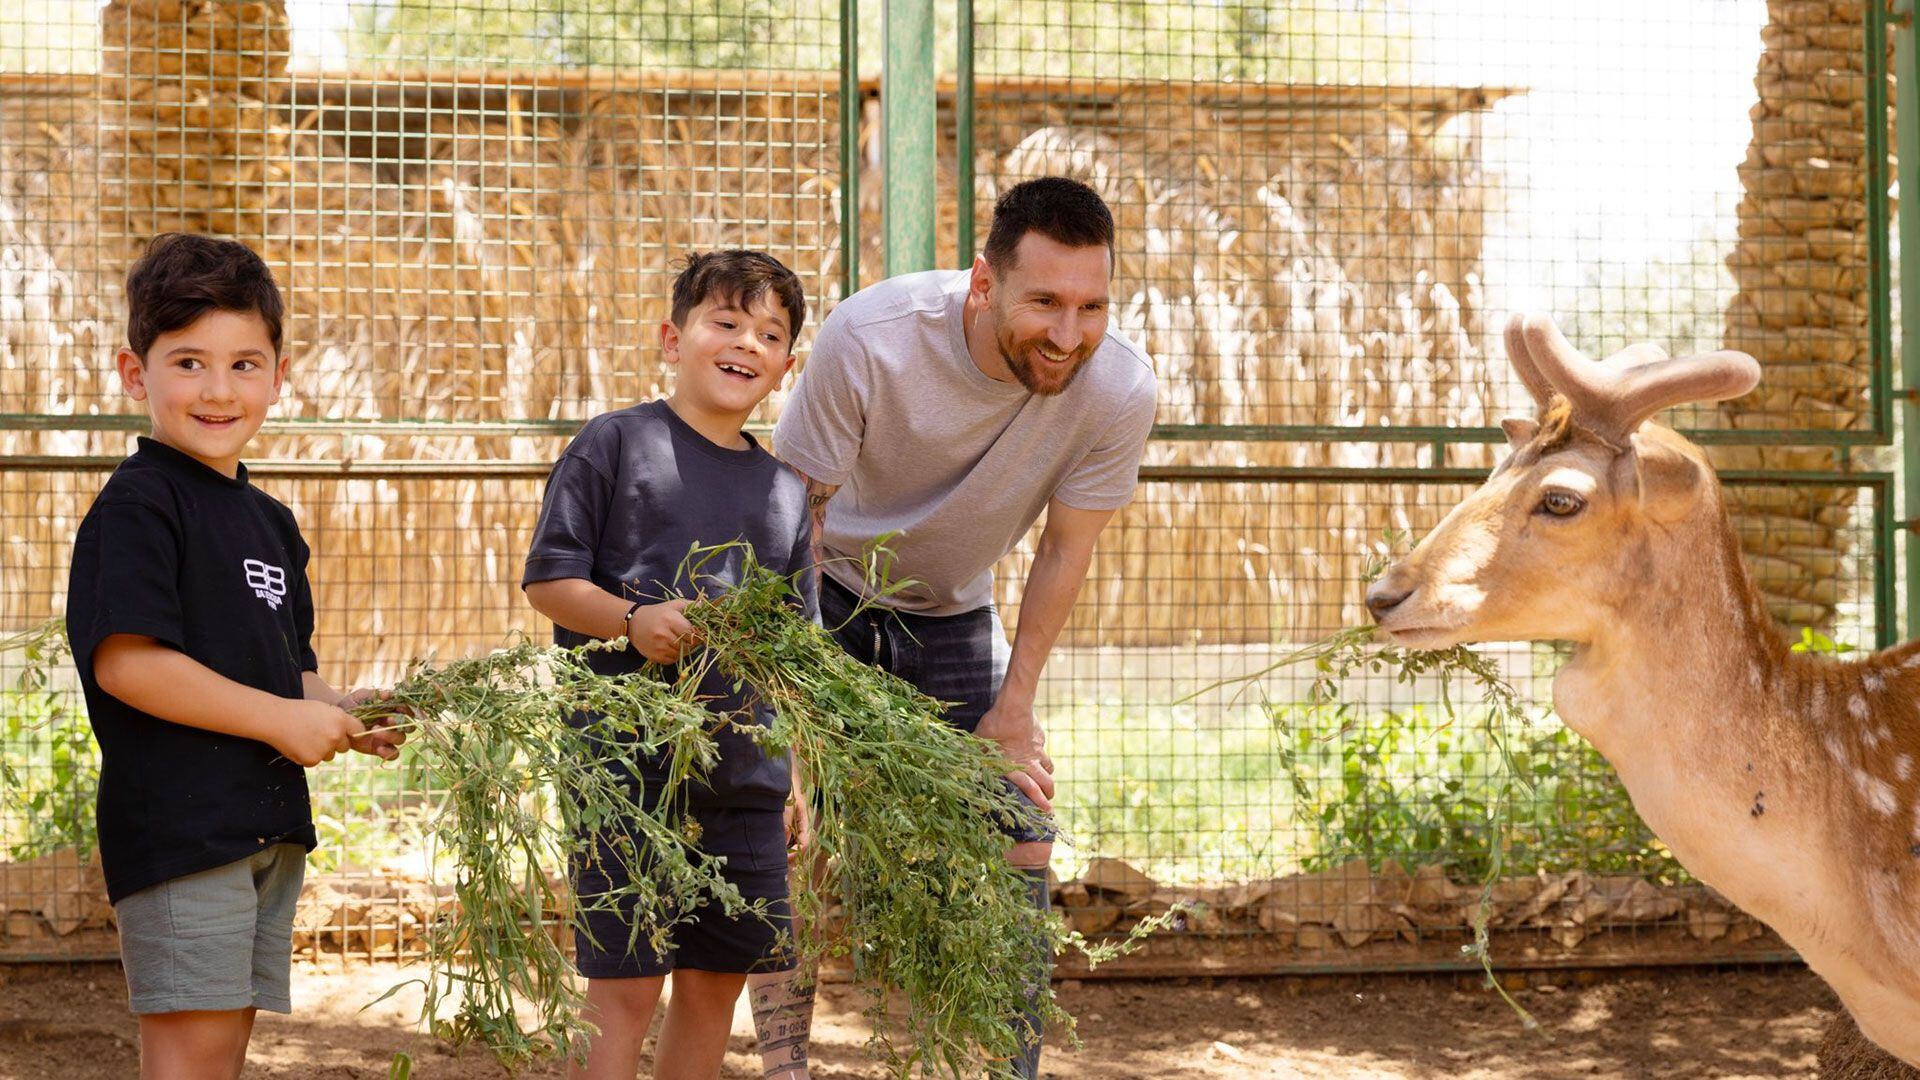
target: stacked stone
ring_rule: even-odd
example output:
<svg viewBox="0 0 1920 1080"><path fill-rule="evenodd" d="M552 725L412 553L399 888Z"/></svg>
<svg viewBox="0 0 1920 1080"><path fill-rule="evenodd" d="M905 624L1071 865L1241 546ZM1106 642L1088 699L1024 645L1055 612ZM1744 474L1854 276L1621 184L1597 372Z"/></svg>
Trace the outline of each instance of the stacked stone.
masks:
<svg viewBox="0 0 1920 1080"><path fill-rule="evenodd" d="M111 0L102 13L101 152L106 167L103 232L137 243L156 232L180 229L255 240L267 233L267 214L287 179L288 130L280 107L290 43L284 0Z"/></svg>
<svg viewBox="0 0 1920 1080"><path fill-rule="evenodd" d="M1755 84L1759 99L1750 112L1754 132L1740 173L1745 193L1739 208L1738 241L1728 261L1738 290L1727 311L1726 346L1754 354L1766 373L1757 391L1724 407L1732 426L1745 429L1844 430L1867 423L1869 375L1865 0L1770 0ZM1728 489L1750 563L1776 617L1790 626L1827 626L1843 593L1853 489L1748 487ZM1716 455L1722 467L1830 470L1839 466L1835 451L1815 448L1749 448Z"/></svg>

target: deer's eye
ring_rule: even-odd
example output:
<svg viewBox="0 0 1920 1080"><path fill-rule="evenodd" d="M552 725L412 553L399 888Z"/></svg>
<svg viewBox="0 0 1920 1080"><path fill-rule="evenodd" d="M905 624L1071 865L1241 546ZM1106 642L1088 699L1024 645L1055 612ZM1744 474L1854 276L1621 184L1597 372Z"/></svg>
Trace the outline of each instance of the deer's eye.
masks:
<svg viewBox="0 0 1920 1080"><path fill-rule="evenodd" d="M1543 495L1538 508L1538 512L1561 518L1570 517L1582 511L1586 505L1585 500L1579 496L1565 491L1548 491Z"/></svg>

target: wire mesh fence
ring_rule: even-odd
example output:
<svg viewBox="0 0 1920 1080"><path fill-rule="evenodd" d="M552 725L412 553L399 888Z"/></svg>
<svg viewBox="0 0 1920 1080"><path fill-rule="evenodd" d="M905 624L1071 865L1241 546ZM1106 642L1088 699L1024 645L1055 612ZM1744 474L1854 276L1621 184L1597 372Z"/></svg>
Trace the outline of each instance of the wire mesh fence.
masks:
<svg viewBox="0 0 1920 1080"><path fill-rule="evenodd" d="M1879 7L1852 2L1538 6L1501 0L1428 0L1406 4L1086 4L1060 0L977 2L970 168L977 179L976 229L984 230L993 197L1010 183L1041 172L1079 175L1113 204L1123 236L1116 278L1133 308L1125 317L1178 391L1164 405L1162 424L1390 428L1406 439L1429 427L1484 427L1525 398L1485 333L1491 312L1554 310L1576 342L1603 355L1638 340L1657 340L1674 352L1743 347L1768 365L1764 388L1724 414L1681 415L1683 425L1820 434L1885 430L1862 391L1889 370L1885 280L1873 281L1870 255L1886 253L1886 43Z"/></svg>
<svg viewBox="0 0 1920 1080"><path fill-rule="evenodd" d="M25 56L66 71L9 71L0 116L11 152L4 182L21 197L9 227L27 260L14 282L27 309L11 323L0 414L99 416L132 409L93 350L117 342L119 277L147 237L168 229L212 231L248 240L276 267L292 314L288 344L301 375L278 415L282 421L541 421L581 417L659 389L656 339L677 254L720 246L762 247L797 268L819 304L839 290L839 35L834 10L712 19L684 1L615 17L596 5L556 6L549 24L513 5L295 4L291 10L323 25L306 37L350 52L336 59L291 51L292 20L281 3L109 4L100 14L93 49ZM19 7L3 33L20 36L57 12ZM66 39L93 28L93 11L74 6ZM377 457L431 457L427 448L400 447Z"/></svg>
<svg viewBox="0 0 1920 1080"><path fill-rule="evenodd" d="M1162 423L1137 497L1109 531L1041 691L1061 787L1060 905L1076 929L1101 934L1185 900L1187 932L1149 956L1195 949L1266 970L1457 963L1479 912L1543 962L1770 954L1778 946L1686 878L1635 816L1604 761L1549 719L1516 731L1442 719L1434 685L1367 679L1334 707L1314 702L1310 668L1193 696L1364 618L1361 591L1388 538L1429 529L1494 460L1492 423L1524 400L1497 346L1502 312L1546 308L1592 353L1651 338L1675 351L1740 346L1762 358L1767 380L1750 400L1675 418L1714 446L1748 558L1784 628L1860 648L1891 638L1891 503L1879 457L1888 426L1884 37L1877 10L1844 2L1544 7L1495 0L1321 5L975 0L972 55L952 57L972 96L942 88L942 184L969 186L976 234L1001 189L1030 174L1074 174L1107 196L1119 225L1114 321L1156 359ZM418 656L454 656L548 630L516 588L546 468L585 417L659 393L666 379L655 342L676 255L722 244L766 248L801 272L816 318L881 265L874 80L859 81L839 3L501 1L0 3L0 632L61 611L73 530L142 419L109 373L123 323L120 277L147 234L176 227L237 235L267 255L288 294L291 388L252 453L258 483L294 508L311 545L322 672L338 686L389 683ZM47 692L17 686L19 650L0 655L10 792L0 815L0 959L113 954L110 920L88 861L92 752L65 667ZM435 906L421 791L401 768L334 764L311 774L320 834L299 940L318 956L409 955ZM1555 654L1543 647L1494 650L1540 713ZM974 245L959 197L940 200L942 253L955 262ZM997 598L1013 627L1029 548L1002 564Z"/></svg>

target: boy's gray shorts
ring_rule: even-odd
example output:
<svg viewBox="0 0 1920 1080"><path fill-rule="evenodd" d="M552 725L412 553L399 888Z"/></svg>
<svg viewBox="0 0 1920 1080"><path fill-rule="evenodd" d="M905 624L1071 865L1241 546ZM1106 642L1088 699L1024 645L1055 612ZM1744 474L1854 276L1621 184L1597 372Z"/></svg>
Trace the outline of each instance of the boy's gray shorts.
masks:
<svg viewBox="0 0 1920 1080"><path fill-rule="evenodd" d="M115 907L132 1012L138 1014L254 1008L283 1014L291 1011L289 991L292 923L304 876L306 847L292 843L273 845L245 859L161 883L125 897Z"/></svg>

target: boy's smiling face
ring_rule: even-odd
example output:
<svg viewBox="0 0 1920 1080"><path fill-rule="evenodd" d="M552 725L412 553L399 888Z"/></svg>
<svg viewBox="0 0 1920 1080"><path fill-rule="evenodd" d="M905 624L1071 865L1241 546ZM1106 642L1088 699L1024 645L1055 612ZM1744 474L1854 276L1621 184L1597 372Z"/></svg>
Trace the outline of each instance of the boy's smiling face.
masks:
<svg viewBox="0 0 1920 1080"><path fill-rule="evenodd" d="M792 365L791 316L771 291L743 307L736 298L714 297L688 310L683 327L668 320L660 327L665 360L678 368L674 399L712 416L744 418L776 387Z"/></svg>
<svg viewBox="0 0 1920 1080"><path fill-rule="evenodd" d="M187 454L227 476L235 476L242 450L264 421L268 409L278 398L287 362L275 355L268 324L255 312L214 309L183 328L158 335L144 358L123 346L115 360L128 395L147 404L155 440Z"/></svg>

